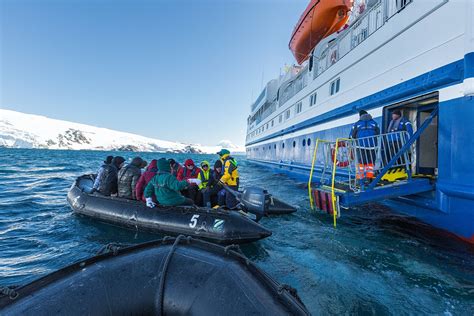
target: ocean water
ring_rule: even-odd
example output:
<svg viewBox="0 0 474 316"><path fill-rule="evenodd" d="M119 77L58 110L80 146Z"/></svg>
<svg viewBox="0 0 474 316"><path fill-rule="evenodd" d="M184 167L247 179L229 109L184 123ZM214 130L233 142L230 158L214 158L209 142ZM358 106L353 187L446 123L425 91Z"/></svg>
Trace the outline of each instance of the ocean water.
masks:
<svg viewBox="0 0 474 316"><path fill-rule="evenodd" d="M242 185L258 185L266 188L274 195L298 207L297 214L278 217L264 218L261 223L274 232L271 237L253 244L242 246L244 253L260 267L280 282L288 284L295 288L309 310L314 314L331 315L335 314L394 315L424 314L437 315L474 315L474 247L417 221L394 214L388 207L374 204L362 208L345 211L335 230L328 215L311 213L305 185L282 175L271 173L268 169L250 164L243 157L239 157ZM95 172L108 152L0 149L0 286L25 284L55 270L95 254L104 245L111 242L126 243L139 243L155 239L161 236L114 227L73 215L66 201L66 194L74 179L81 174ZM181 160L188 157L184 155L146 153L141 156L148 160L165 156ZM196 162L205 159L214 162L214 155L190 155ZM135 153L119 153L127 158L132 158Z"/></svg>

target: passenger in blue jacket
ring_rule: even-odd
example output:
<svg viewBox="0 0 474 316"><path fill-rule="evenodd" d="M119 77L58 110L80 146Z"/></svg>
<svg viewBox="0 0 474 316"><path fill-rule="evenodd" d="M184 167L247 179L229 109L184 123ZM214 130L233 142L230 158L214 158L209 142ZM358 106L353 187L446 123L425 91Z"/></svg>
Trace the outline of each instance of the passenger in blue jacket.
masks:
<svg viewBox="0 0 474 316"><path fill-rule="evenodd" d="M403 116L401 110L397 109L392 112L392 119L389 124L387 131L390 134L387 136L388 140L387 153L384 154L386 160L385 163L386 165L391 159L403 146L413 135L413 128L411 122ZM398 165L402 165L406 163L402 156L396 163ZM401 133L400 132L405 131L409 134L406 136L402 139Z"/></svg>
<svg viewBox="0 0 474 316"><path fill-rule="evenodd" d="M352 127L349 138L356 139L356 150L358 162L357 179L370 179L374 178L374 165L376 158L377 139L373 136L380 135L380 129L377 123L367 111L361 110L359 113L359 119Z"/></svg>

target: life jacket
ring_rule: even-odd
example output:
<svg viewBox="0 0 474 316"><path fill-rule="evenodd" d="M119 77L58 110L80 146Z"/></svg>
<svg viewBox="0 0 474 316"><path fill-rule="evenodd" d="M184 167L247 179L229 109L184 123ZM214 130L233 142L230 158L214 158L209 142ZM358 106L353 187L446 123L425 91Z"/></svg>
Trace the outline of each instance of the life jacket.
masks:
<svg viewBox="0 0 474 316"><path fill-rule="evenodd" d="M225 160L224 158L223 167L223 175L221 179L224 183L230 186L237 186L238 188L239 182L239 176L237 162L234 158L229 156Z"/></svg>
<svg viewBox="0 0 474 316"><path fill-rule="evenodd" d="M189 170L186 166L182 166L183 170L183 177L184 179L191 178L196 178L196 177L198 173L198 168L196 168L196 166L191 170Z"/></svg>
<svg viewBox="0 0 474 316"><path fill-rule="evenodd" d="M404 117L401 117L398 123L399 124L392 124L394 125L390 127L391 123L389 124L389 128L388 133L395 133L401 131L407 131L410 137L413 135L413 130L411 122ZM390 142L391 141L395 141L399 140L400 136L401 135L395 134L389 137Z"/></svg>
<svg viewBox="0 0 474 316"><path fill-rule="evenodd" d="M207 174L203 169L201 169L198 177L201 181L201 185L199 185L199 189L207 188L208 184L212 177L212 170L208 170Z"/></svg>

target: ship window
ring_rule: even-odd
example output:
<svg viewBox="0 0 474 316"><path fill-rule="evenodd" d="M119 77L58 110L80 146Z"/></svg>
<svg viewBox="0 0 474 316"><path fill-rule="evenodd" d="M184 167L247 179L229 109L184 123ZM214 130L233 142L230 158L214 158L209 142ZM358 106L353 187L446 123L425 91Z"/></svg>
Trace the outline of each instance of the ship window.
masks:
<svg viewBox="0 0 474 316"><path fill-rule="evenodd" d="M313 93L310 98L310 106L312 106L316 104L317 98L317 93Z"/></svg>
<svg viewBox="0 0 474 316"><path fill-rule="evenodd" d="M274 125L274 120L272 120L271 123L271 127L275 126Z"/></svg>
<svg viewBox="0 0 474 316"><path fill-rule="evenodd" d="M269 150L271 150L271 144L269 147Z"/></svg>
<svg viewBox="0 0 474 316"><path fill-rule="evenodd" d="M282 148L286 147L285 146L284 142L283 144L282 142Z"/></svg>
<svg viewBox="0 0 474 316"><path fill-rule="evenodd" d="M340 78L337 78L337 79L331 82L330 87L330 95L333 95L339 92L340 88Z"/></svg>
<svg viewBox="0 0 474 316"><path fill-rule="evenodd" d="M276 149L276 143L274 146L274 149Z"/></svg>
<svg viewBox="0 0 474 316"><path fill-rule="evenodd" d="M269 126L268 122L266 125L266 129L268 130Z"/></svg>
<svg viewBox="0 0 474 316"><path fill-rule="evenodd" d="M301 101L297 103L296 106L296 113L300 113L302 110L302 103Z"/></svg>
<svg viewBox="0 0 474 316"><path fill-rule="evenodd" d="M291 109L288 109L285 113L285 119L289 119L291 114Z"/></svg>
<svg viewBox="0 0 474 316"><path fill-rule="evenodd" d="M312 139L308 138L307 143L308 146L312 145L311 144L311 140Z"/></svg>
<svg viewBox="0 0 474 316"><path fill-rule="evenodd" d="M293 141L293 148L297 147L296 146L296 141Z"/></svg>
<svg viewBox="0 0 474 316"><path fill-rule="evenodd" d="M282 115L280 115L279 118L279 123L283 122L282 121Z"/></svg>
<svg viewBox="0 0 474 316"><path fill-rule="evenodd" d="M302 142L303 147L305 147L306 143L306 141L304 138Z"/></svg>

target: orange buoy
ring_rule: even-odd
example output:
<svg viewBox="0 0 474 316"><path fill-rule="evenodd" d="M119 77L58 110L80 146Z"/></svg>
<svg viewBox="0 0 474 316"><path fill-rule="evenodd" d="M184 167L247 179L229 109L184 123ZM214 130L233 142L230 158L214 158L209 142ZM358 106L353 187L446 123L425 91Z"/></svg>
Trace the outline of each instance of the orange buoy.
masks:
<svg viewBox="0 0 474 316"><path fill-rule="evenodd" d="M353 5L353 0L311 0L311 1L301 16L293 32L289 43L289 47L293 54L298 64L302 64L309 56L312 50L321 40L339 30L346 24L349 18L349 12Z"/></svg>

